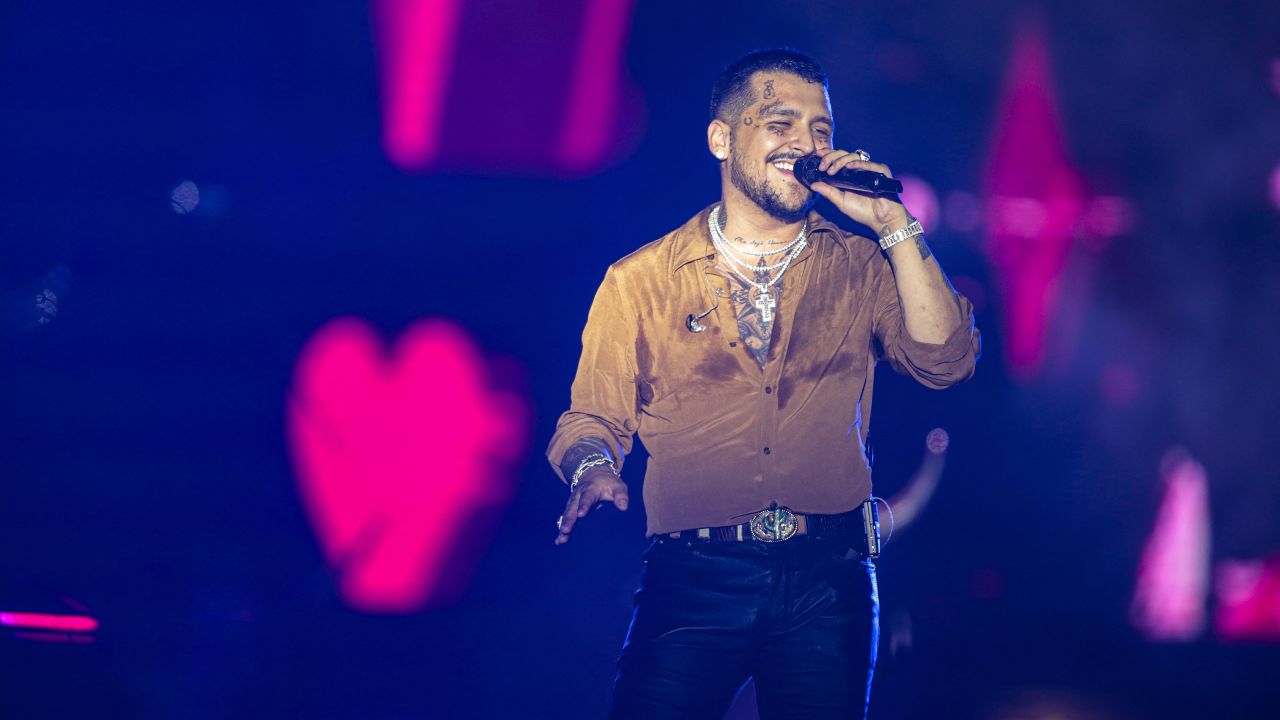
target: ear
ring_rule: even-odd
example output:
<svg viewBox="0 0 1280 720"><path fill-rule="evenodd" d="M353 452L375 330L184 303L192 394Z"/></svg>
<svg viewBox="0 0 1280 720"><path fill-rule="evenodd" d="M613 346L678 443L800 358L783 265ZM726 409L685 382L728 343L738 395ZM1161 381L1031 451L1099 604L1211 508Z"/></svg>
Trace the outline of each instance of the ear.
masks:
<svg viewBox="0 0 1280 720"><path fill-rule="evenodd" d="M716 119L710 122L707 131L708 148L712 155L722 161L727 159L731 150L730 143L731 129L729 125L722 120Z"/></svg>

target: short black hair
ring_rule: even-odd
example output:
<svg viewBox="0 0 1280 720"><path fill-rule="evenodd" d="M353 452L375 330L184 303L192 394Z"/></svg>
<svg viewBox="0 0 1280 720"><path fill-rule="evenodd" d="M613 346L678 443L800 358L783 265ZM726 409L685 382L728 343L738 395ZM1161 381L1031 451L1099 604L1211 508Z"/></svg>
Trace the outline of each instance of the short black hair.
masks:
<svg viewBox="0 0 1280 720"><path fill-rule="evenodd" d="M820 84L825 92L828 88L828 77L822 66L810 56L791 48L755 49L724 68L713 86L710 107L710 120L720 119L732 125L736 124L738 118L755 99L755 93L748 83L755 73L763 71L776 71L794 74L809 82Z"/></svg>

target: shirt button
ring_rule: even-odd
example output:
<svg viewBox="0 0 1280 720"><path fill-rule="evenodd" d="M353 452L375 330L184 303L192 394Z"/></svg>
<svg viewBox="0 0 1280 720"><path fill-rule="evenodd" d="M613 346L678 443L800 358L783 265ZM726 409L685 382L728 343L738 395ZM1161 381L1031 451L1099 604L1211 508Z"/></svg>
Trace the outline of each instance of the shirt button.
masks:
<svg viewBox="0 0 1280 720"><path fill-rule="evenodd" d="M773 390L771 386L766 386L764 390L766 394L772 394Z"/></svg>
<svg viewBox="0 0 1280 720"><path fill-rule="evenodd" d="M763 448L763 453L766 455L770 455L772 450L768 447L764 447L766 448Z"/></svg>

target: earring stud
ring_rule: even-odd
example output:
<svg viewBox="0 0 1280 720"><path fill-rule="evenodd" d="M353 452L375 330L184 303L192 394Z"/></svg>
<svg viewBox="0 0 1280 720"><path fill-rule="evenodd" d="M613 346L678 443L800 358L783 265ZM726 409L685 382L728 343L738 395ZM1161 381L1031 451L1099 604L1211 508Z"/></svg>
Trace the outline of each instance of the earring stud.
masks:
<svg viewBox="0 0 1280 720"><path fill-rule="evenodd" d="M724 160L727 156L727 152L723 149L718 149L715 153L715 157L720 160Z"/></svg>

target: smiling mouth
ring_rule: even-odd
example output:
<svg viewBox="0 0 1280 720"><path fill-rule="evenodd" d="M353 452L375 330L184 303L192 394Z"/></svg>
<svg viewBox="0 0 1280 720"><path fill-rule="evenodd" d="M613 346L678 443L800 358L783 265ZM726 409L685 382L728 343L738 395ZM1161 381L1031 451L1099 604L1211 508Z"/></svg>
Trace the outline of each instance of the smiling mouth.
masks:
<svg viewBox="0 0 1280 720"><path fill-rule="evenodd" d="M781 160L776 160L768 163L773 167L790 183L803 186L803 184L794 176L794 167L795 159L785 159Z"/></svg>

